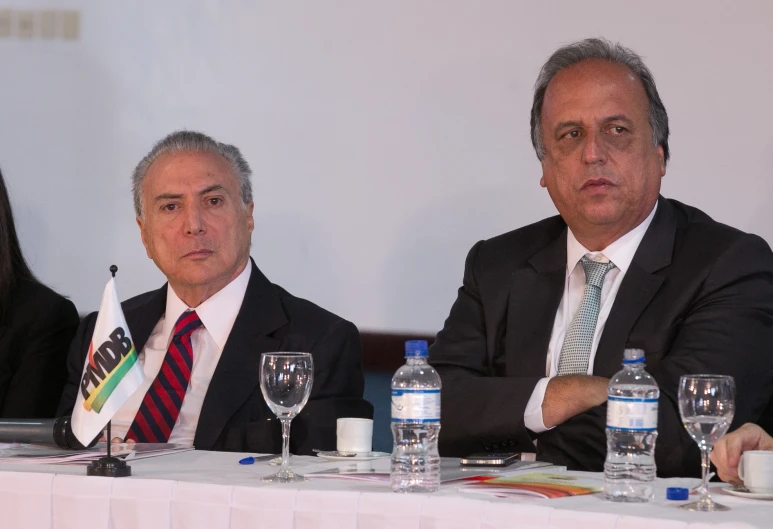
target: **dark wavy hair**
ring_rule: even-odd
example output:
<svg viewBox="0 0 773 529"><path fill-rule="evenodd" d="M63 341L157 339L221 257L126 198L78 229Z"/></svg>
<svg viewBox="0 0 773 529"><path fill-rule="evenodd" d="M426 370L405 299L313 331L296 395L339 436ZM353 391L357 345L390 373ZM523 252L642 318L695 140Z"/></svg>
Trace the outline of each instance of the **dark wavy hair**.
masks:
<svg viewBox="0 0 773 529"><path fill-rule="evenodd" d="M4 321L8 313L13 292L20 281L24 280L37 281L25 260L19 242L14 221L9 197L3 176L0 170L0 322Z"/></svg>

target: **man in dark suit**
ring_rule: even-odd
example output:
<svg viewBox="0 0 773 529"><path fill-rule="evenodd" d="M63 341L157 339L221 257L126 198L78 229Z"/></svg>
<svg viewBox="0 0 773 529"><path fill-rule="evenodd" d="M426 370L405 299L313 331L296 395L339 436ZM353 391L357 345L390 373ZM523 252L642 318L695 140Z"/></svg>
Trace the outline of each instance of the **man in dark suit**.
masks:
<svg viewBox="0 0 773 529"><path fill-rule="evenodd" d="M143 241L148 254L169 280L167 285L124 302L122 307L145 372L145 382L114 417L112 431L119 439L189 444L204 450L279 452L282 434L277 420L265 403L260 390L259 371L261 353L279 351L311 352L314 360L314 382L309 402L292 424L291 451L309 455L313 449L335 449L337 417L372 417L372 406L362 399L364 385L359 335L355 325L270 283L249 256L253 206L249 167L237 149L196 132L180 131L166 137L140 162L133 176L135 207ZM61 400L60 414L70 413L74 405L97 313L86 317L71 347L68 362L69 379Z"/></svg>
<svg viewBox="0 0 773 529"><path fill-rule="evenodd" d="M547 189L560 215L474 245L467 258L463 283L446 323L428 354L443 379L441 455L460 455L481 451L536 450L539 458L580 470L602 471L606 450L605 426L608 379L620 369L625 347L644 348L647 368L660 386L656 464L660 476L696 475L700 468L698 449L681 424L677 394L679 376L698 372L734 375L737 387L734 425L769 420L773 385L773 255L764 240L718 223L697 209L658 196L669 153L667 115L649 71L636 53L603 40L589 39L559 49L543 67L536 85L532 115L532 139L543 170L541 185Z"/></svg>

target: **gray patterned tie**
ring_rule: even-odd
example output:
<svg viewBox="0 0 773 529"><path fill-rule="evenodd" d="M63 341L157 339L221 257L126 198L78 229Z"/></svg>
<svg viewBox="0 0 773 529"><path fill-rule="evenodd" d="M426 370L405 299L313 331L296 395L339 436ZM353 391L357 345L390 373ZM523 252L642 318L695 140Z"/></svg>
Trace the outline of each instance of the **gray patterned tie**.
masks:
<svg viewBox="0 0 773 529"><path fill-rule="evenodd" d="M588 365L599 311L602 287L605 275L616 266L611 262L598 262L583 256L581 261L586 277L586 283L580 305L566 333L559 360L557 375L587 374Z"/></svg>

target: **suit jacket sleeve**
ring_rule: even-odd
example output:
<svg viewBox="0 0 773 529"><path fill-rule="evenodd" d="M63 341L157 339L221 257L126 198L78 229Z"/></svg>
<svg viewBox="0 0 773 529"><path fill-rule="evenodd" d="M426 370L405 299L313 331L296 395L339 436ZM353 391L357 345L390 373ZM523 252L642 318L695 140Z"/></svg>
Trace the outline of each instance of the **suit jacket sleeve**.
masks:
<svg viewBox="0 0 773 529"><path fill-rule="evenodd" d="M64 370L67 349L79 322L78 314L73 303L65 298L57 296L56 300L48 306L35 306L34 321L28 328L19 330L25 335L19 338L17 349L14 354L17 363L11 376L3 398L1 416L8 418L42 418L53 417L65 379Z"/></svg>
<svg viewBox="0 0 773 529"><path fill-rule="evenodd" d="M758 422L773 397L773 355L770 350L773 343L773 255L765 242L757 236L744 235L738 242L721 255L712 267L701 292L684 316L671 346L662 361L650 371L660 386L658 438L656 452L656 460L659 476L696 475L700 470L697 444L688 436L682 425L678 404L679 379L682 375L719 373L733 376L736 384L736 410L731 429L747 422Z"/></svg>
<svg viewBox="0 0 773 529"><path fill-rule="evenodd" d="M534 451L534 446L524 424L524 410L540 377L507 376L495 365L497 356L504 355L498 331L487 327L488 318L481 297L478 275L486 271L479 270L476 261L479 250L485 242L481 241L472 248L466 260L463 282L449 316L429 352L430 362L439 372L443 386L441 392L441 422L440 451L442 456L463 456L473 452L496 450Z"/></svg>
<svg viewBox="0 0 773 529"><path fill-rule="evenodd" d="M296 454L313 455L312 449L334 450L336 446L336 420L340 417L352 417L373 418L373 406L363 399L364 381L362 362L362 346L357 328L351 322L340 319L331 325L329 329L313 346L311 352L315 361L315 375L311 397L302 411L292 423L291 451Z"/></svg>
<svg viewBox="0 0 773 529"><path fill-rule="evenodd" d="M70 415L72 413L80 387L80 382L89 345L96 321L96 311L83 319L71 343L67 354L66 367L66 380L57 411L56 416Z"/></svg>

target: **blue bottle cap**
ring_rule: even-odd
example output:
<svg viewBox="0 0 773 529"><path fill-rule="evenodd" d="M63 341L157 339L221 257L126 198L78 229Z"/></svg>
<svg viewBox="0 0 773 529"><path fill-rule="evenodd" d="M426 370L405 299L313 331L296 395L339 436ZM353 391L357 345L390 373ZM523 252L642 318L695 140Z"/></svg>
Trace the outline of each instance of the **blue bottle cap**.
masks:
<svg viewBox="0 0 773 529"><path fill-rule="evenodd" d="M667 500L683 501L689 499L689 491L687 488L675 487L668 487L666 493Z"/></svg>
<svg viewBox="0 0 773 529"><path fill-rule="evenodd" d="M425 340L413 340L405 342L405 357L426 357L428 354L428 342Z"/></svg>

